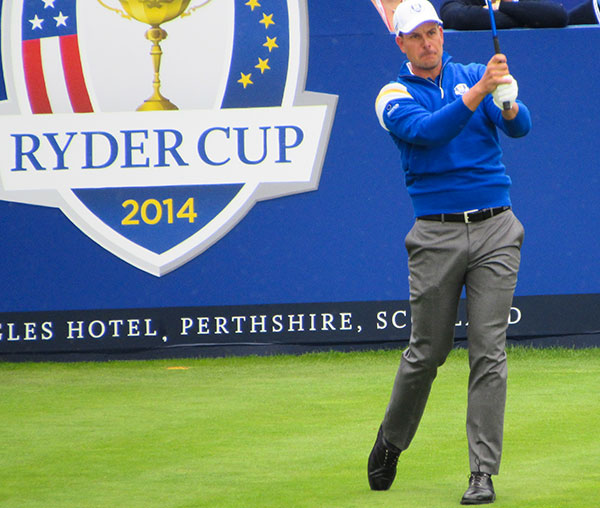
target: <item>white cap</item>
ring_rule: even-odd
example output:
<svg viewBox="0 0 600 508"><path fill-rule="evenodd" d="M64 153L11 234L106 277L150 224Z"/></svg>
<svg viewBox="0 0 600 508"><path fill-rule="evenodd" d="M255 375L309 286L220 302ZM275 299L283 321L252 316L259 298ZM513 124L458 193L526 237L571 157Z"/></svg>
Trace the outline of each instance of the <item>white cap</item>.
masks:
<svg viewBox="0 0 600 508"><path fill-rule="evenodd" d="M443 24L441 20L438 16L434 6L427 0L405 0L397 6L393 16L393 21L394 29L396 34L406 34L411 32L420 25L426 22L435 22L441 25Z"/></svg>

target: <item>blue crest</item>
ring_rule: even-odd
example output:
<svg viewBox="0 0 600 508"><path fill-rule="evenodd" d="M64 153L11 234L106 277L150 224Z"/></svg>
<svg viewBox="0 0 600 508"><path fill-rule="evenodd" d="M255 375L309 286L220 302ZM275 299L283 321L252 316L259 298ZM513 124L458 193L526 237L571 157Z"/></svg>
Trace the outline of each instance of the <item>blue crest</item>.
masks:
<svg viewBox="0 0 600 508"><path fill-rule="evenodd" d="M10 33L2 33L2 67L0 71L0 114L6 118L1 129L0 199L60 208L70 220L94 241L132 265L160 277L202 253L231 230L258 201L317 189L337 97L303 90L308 62L306 0L181 1L182 13L155 26L137 13L126 12L117 0L26 0L2 5L3 24L9 19ZM166 2L157 0L145 9L156 15Z"/></svg>

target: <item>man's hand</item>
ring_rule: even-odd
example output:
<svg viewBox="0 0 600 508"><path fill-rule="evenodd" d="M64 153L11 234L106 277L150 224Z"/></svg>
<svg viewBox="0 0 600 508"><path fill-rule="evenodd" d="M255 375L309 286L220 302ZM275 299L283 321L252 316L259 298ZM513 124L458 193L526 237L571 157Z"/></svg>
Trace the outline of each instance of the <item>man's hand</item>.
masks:
<svg viewBox="0 0 600 508"><path fill-rule="evenodd" d="M480 85L485 94L491 93L500 85L505 83L509 84L513 79L510 75L506 57L504 54L498 53L493 56L489 61L486 67L486 71L476 86Z"/></svg>
<svg viewBox="0 0 600 508"><path fill-rule="evenodd" d="M504 110L503 104L506 102L510 103L510 107L511 109L517 98L518 94L518 86L517 81L510 75L508 76L513 80L509 83L505 83L498 85L492 93L493 101L496 106L502 110Z"/></svg>

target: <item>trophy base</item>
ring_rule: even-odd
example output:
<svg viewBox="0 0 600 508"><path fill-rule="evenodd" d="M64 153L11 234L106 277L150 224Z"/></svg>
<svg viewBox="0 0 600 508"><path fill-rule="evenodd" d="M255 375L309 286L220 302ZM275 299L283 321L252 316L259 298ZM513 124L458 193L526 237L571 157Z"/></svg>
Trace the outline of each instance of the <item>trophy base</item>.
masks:
<svg viewBox="0 0 600 508"><path fill-rule="evenodd" d="M159 99L148 99L141 105L137 109L137 111L155 111L174 110L178 110L178 107L165 98Z"/></svg>

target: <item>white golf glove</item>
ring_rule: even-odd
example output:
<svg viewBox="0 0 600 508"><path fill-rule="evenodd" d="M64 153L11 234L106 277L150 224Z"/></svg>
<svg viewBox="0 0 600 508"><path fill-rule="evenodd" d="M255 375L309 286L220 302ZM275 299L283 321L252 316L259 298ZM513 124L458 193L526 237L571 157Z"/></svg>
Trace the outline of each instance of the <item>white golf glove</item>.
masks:
<svg viewBox="0 0 600 508"><path fill-rule="evenodd" d="M503 105L505 102L509 102L511 107L516 100L518 95L518 85L516 79L509 75L512 80L510 83L505 83L498 85L492 93L493 101L496 106L502 110L504 109Z"/></svg>

